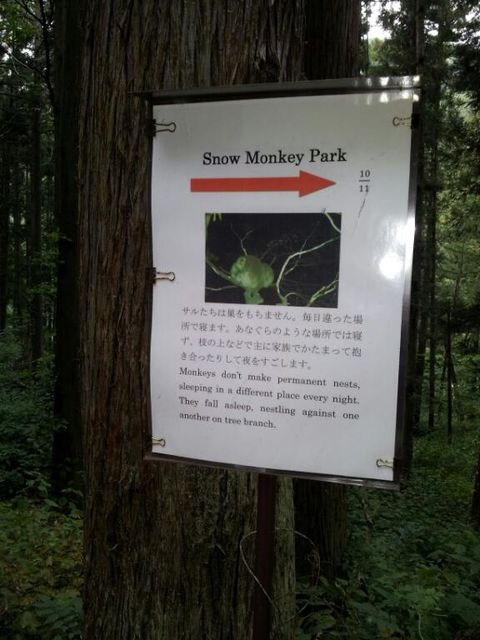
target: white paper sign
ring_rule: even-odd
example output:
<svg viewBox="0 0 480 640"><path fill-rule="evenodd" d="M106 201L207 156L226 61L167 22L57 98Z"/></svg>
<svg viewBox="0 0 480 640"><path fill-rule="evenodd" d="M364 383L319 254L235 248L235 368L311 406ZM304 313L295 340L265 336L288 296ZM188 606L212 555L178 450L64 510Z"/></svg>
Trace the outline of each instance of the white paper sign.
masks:
<svg viewBox="0 0 480 640"><path fill-rule="evenodd" d="M414 230L408 206L411 141L410 121L415 94L414 89L340 95L300 96L154 105L154 118L160 130L153 142L152 191L153 264L157 272L174 274L174 281L160 279L154 284L151 355L152 452L200 461L309 474L392 481L396 442L402 312Z"/></svg>

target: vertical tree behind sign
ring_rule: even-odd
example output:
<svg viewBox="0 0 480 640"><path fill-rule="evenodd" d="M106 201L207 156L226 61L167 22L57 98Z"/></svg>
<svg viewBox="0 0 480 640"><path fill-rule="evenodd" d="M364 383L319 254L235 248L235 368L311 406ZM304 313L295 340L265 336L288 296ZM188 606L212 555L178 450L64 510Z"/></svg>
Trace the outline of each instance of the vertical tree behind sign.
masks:
<svg viewBox="0 0 480 640"><path fill-rule="evenodd" d="M79 72L80 67L81 21L82 1L56 0L55 5L55 146L55 216L59 232L58 250L57 293L55 316L55 413L58 419L64 422L66 428L55 431L52 458L52 485L57 494L69 484L79 485L79 474L81 467L81 429L79 411L78 361L79 337L78 278L77 164L78 156L78 103L80 92Z"/></svg>
<svg viewBox="0 0 480 640"><path fill-rule="evenodd" d="M146 272L150 264L148 207L149 193L149 147L145 104L131 93L143 90L299 79L301 66L304 11L303 0L252 3L238 0L206 0L167 2L152 0L86 0L80 123L79 200L82 419L85 432L86 515L85 520L85 640L250 639L252 580L239 558L238 548L241 538L254 529L256 479L253 475L142 462L149 443L144 440L148 417L148 355L151 284ZM291 537L279 536L276 583L293 594L293 561ZM291 527L291 492L287 481L282 487L278 513L287 515L280 526ZM279 623L276 638L291 638L291 623ZM253 547L253 536L245 542L248 553ZM292 609L280 602L288 619Z"/></svg>

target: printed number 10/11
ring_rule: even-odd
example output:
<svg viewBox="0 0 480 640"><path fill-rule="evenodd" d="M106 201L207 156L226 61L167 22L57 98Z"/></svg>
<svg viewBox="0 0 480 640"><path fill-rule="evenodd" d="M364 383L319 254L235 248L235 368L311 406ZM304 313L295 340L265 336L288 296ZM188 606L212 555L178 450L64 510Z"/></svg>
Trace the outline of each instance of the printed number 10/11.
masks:
<svg viewBox="0 0 480 640"><path fill-rule="evenodd" d="M371 180L371 173L370 169L362 169L361 171L360 169L359 185L359 189L361 193L368 193L369 191L369 184Z"/></svg>

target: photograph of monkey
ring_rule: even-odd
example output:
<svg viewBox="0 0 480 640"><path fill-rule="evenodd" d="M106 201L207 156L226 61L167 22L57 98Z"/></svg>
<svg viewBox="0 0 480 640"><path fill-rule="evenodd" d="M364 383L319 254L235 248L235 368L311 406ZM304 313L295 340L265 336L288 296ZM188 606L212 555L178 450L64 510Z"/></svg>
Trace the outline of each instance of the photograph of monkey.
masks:
<svg viewBox="0 0 480 640"><path fill-rule="evenodd" d="M313 213L217 213L205 213L206 255L205 302L244 304L336 308L338 304L339 272L341 235L341 213Z"/></svg>

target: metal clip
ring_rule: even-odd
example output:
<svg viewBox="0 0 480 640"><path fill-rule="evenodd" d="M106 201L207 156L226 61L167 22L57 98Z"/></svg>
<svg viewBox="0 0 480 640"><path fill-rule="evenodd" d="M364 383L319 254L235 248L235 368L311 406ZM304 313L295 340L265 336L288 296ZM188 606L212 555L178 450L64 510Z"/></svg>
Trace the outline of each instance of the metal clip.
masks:
<svg viewBox="0 0 480 640"><path fill-rule="evenodd" d="M156 271L154 268L153 273L153 278L154 282L158 281L159 280L167 280L171 282L175 281L175 273L171 271L169 272L164 272Z"/></svg>
<svg viewBox="0 0 480 640"><path fill-rule="evenodd" d="M395 116L392 121L393 126L397 127L400 126L405 126L409 128L413 128L412 125L412 116L408 117L402 118Z"/></svg>
<svg viewBox="0 0 480 640"><path fill-rule="evenodd" d="M157 445L163 447L167 446L166 445L166 441L165 438L158 438L152 437L152 445Z"/></svg>
<svg viewBox="0 0 480 640"><path fill-rule="evenodd" d="M394 467L394 460L390 459L377 459L376 462L376 466L379 468L389 468L393 469Z"/></svg>
<svg viewBox="0 0 480 640"><path fill-rule="evenodd" d="M163 132L174 133L176 130L176 123L174 122L166 123L162 122L158 123L154 118L152 121L152 135L154 136L158 133L165 133Z"/></svg>

